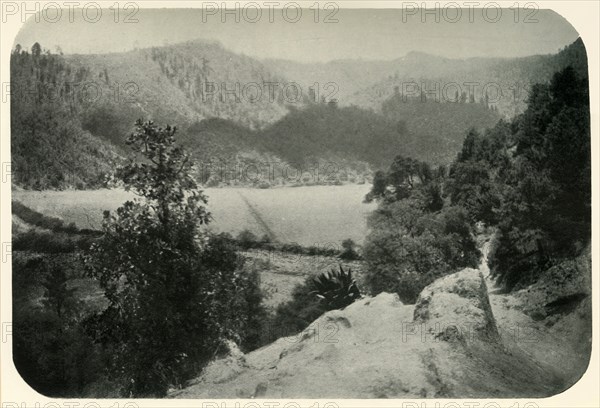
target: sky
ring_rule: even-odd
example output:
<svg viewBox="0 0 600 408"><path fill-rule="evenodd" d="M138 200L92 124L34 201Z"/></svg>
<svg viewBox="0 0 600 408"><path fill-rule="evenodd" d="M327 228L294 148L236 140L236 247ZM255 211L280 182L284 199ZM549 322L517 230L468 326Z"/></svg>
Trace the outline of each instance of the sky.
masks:
<svg viewBox="0 0 600 408"><path fill-rule="evenodd" d="M27 20L14 42L28 48L36 41L54 53L58 45L64 53L107 53L175 43L198 39L217 40L231 51L262 59L273 58L309 62L324 62L340 59L393 60L413 50L451 58L488 57L514 57L554 53L577 39L578 33L564 18L550 10L520 10L518 14L512 9L459 9L438 9L426 14L424 10L362 9L322 9L317 13L312 9L264 9L259 13L255 8L241 7L226 13L221 9L130 9L74 10L45 9Z"/></svg>

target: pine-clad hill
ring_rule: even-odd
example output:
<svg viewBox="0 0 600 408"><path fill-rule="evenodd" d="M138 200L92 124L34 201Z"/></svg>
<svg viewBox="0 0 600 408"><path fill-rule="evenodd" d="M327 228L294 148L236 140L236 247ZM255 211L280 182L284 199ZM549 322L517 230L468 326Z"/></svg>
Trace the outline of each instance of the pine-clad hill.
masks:
<svg viewBox="0 0 600 408"><path fill-rule="evenodd" d="M588 72L584 44L579 40L558 54L514 59L484 59L454 60L415 52L395 61L336 61L326 64L303 64L259 60L229 52L217 43L201 41L102 55L51 55L38 45L29 53L16 48L10 61L14 92L11 101L13 164L18 174L14 180L17 185L28 188L97 187L124 155L124 141L136 118L150 119L160 124L177 124L179 141L203 163L225 162L230 168L240 164L278 161L295 167L317 162L334 162L341 169L352 169L364 175L386 166L398 153L436 164L448 164L455 155L467 131L491 126L503 115L508 116L523 110L529 82L543 81L565 65L572 65L577 72ZM493 95L473 94L453 93L460 101L453 103L428 92L402 99L403 84L408 81L425 82L426 91L449 81L460 83L472 80L481 84L491 81L509 89L525 90L515 98L505 96L499 101L493 101ZM315 80L323 82L327 77L340 81L339 100L310 101L307 88ZM283 93L283 87L294 82L299 83L301 94L297 99ZM323 96L324 86L322 82L316 90Z"/></svg>
<svg viewBox="0 0 600 408"><path fill-rule="evenodd" d="M75 68L68 64L59 56L42 53L41 48L33 46L31 54L16 50L11 59L11 151L13 183L18 186L39 189L52 189L68 187L87 188L98 187L120 158L120 149L108 141L98 138L83 128L81 120L82 113L85 109L84 94L78 84L84 83L89 76L89 71L84 67Z"/></svg>
<svg viewBox="0 0 600 408"><path fill-rule="evenodd" d="M386 120L393 122L398 129L403 130L406 136L403 140L403 154L424 161L437 165L448 164L454 159L462 144L467 131L471 129L483 130L484 128L493 126L501 117L497 111L483 103L442 103L427 99L422 100L421 97L405 99L396 94L383 102L381 111Z"/></svg>
<svg viewBox="0 0 600 408"><path fill-rule="evenodd" d="M257 128L273 122L285 114L285 99L281 90L285 83L284 79L273 74L260 61L227 51L218 42L192 41L169 46L135 50L130 52L98 55L76 55L66 57L67 61L77 67L85 67L91 71L91 76L106 93L119 103L119 109L125 106L129 109L137 110L146 117L152 117L156 122L189 123L202 119L215 117L232 120L251 128ZM108 107L105 102L99 106L105 112Z"/></svg>

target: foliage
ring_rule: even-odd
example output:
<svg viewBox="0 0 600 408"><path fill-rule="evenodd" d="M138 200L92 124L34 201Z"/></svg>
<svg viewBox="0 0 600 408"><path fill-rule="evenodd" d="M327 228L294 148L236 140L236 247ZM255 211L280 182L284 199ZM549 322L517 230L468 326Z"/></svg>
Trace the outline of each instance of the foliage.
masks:
<svg viewBox="0 0 600 408"><path fill-rule="evenodd" d="M80 267L75 257L68 259L64 256L38 256L26 260L18 256L13 264L13 308L14 312L13 355L15 365L24 380L37 391L45 395L57 397L85 396L88 385L100 380L104 373L102 361L102 350L95 346L87 335L81 323L84 311L73 290L69 287L67 270L70 262L74 268ZM39 287L43 289L41 300L37 305L32 304L32 297L36 297Z"/></svg>
<svg viewBox="0 0 600 408"><path fill-rule="evenodd" d="M293 291L291 300L278 306L275 314L270 323L269 339L272 341L278 338L294 335L301 332L319 317L327 311L344 308L362 296L349 270L345 272L340 265L340 270L322 274L317 277L307 277L303 283L296 286Z"/></svg>
<svg viewBox="0 0 600 408"><path fill-rule="evenodd" d="M549 83L536 84L532 88L527 109L510 123L502 121L482 134L472 131L467 134L461 151L452 165L445 187L452 204L466 208L472 221L480 221L498 228L491 250L489 261L492 272L499 282L509 289L529 284L537 280L543 271L565 258L573 257L589 243L591 227L591 167L588 83L586 77L581 78L571 66L555 74Z"/></svg>
<svg viewBox="0 0 600 408"><path fill-rule="evenodd" d="M388 291L396 292L403 302L413 303L422 289L438 277L468 266L477 266L479 255L473 235L473 224L464 208L446 201L444 187L448 183L443 166L433 170L427 163L403 156L397 156L393 161L388 171L380 171L376 173L372 188L365 198L365 201L377 200L379 205L369 218L368 223L370 231L363 249L363 256L367 263L365 281L372 294Z"/></svg>
<svg viewBox="0 0 600 408"><path fill-rule="evenodd" d="M188 155L175 142L176 127L160 128L153 123L137 121L135 131L126 142L142 157L117 170L117 174L127 187L143 198L124 203L113 215L106 211L103 226L104 235L92 248L85 261L90 275L99 281L109 302L108 308L94 321L93 329L96 339L112 350L111 373L121 380L123 395L146 396L163 396L170 387L180 387L217 354L225 351L223 339L252 342L244 333L253 324L248 312L259 312L261 299L256 276L246 274L230 240L202 233L198 227L209 222L210 216L204 206L207 201L191 176L192 163Z"/></svg>
<svg viewBox="0 0 600 408"><path fill-rule="evenodd" d="M24 187L38 189L60 189L68 187L83 188L98 187L103 185L105 176L119 156L114 147L98 140L92 135L82 129L79 116L86 96L75 84L80 84L89 78L89 70L84 67L76 69L70 66L61 56L37 52L32 47L32 55L21 49L15 49L11 56L11 142L13 183Z"/></svg>
<svg viewBox="0 0 600 408"><path fill-rule="evenodd" d="M347 239L343 241L342 242L342 247L343 249L339 257L341 259L349 261L360 259L360 256L356 250L356 243L351 239Z"/></svg>
<svg viewBox="0 0 600 408"><path fill-rule="evenodd" d="M571 67L555 74L550 84L538 84L533 88L528 108L523 115L515 120L513 137L515 145L510 167L503 178L499 178L505 189L502 204L499 208L498 238L496 247L490 259L492 270L498 280L509 288L534 281L543 270L565 257L573 257L588 244L591 234L591 166L589 102L587 78L580 78Z"/></svg>
<svg viewBox="0 0 600 408"><path fill-rule="evenodd" d="M312 285L315 289L314 292L319 299L324 302L328 310L341 309L349 305L361 297L361 295L355 280L352 277L351 269L344 271L340 264L339 271L333 270L327 273L323 273L313 279Z"/></svg>
<svg viewBox="0 0 600 408"><path fill-rule="evenodd" d="M384 292L396 292L404 303L413 303L422 289L438 277L451 273L463 267L475 267L478 262L479 253L473 236L471 224L465 211L458 207L447 207L436 213L428 213L419 208L420 204L410 198L387 204L380 204L380 208L369 217L370 232L364 246L364 257L367 263L365 282L373 294Z"/></svg>

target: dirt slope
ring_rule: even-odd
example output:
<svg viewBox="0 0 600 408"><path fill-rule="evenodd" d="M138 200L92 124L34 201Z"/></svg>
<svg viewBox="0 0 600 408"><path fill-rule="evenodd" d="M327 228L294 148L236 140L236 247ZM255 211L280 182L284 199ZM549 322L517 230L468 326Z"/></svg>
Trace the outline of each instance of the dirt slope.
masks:
<svg viewBox="0 0 600 408"><path fill-rule="evenodd" d="M188 388L170 394L175 398L323 398L327 397L360 398L446 397L538 397L552 395L564 389L564 379L553 369L537 361L526 349L505 344L502 328L498 327L487 291L486 281L480 270L467 269L436 281L423 291L416 305L404 305L393 295L385 293L358 301L343 310L329 312L318 319L299 336L281 339L270 345L245 355L236 350L234 345L230 356L212 363Z"/></svg>
<svg viewBox="0 0 600 408"><path fill-rule="evenodd" d="M578 381L585 372L589 362L592 344L591 303L591 254L589 248L580 257L556 266L547 271L537 283L514 293L504 293L491 278L487 263L490 241L482 245L483 259L480 268L489 290L489 299L504 346L512 353L520 353L535 362L558 378L558 387L560 391L567 389Z"/></svg>

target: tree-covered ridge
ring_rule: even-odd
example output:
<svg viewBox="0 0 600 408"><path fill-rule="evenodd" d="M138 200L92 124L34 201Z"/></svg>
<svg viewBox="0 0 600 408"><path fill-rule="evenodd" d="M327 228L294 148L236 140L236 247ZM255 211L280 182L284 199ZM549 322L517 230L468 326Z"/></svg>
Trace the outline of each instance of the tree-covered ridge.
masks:
<svg viewBox="0 0 600 408"><path fill-rule="evenodd" d="M67 186L82 188L93 188L102 185L105 177L119 158L118 150L110 143L99 139L84 129L82 122L88 99L93 91L82 86L90 77L90 72L86 67L75 68L68 64L61 55L53 55L48 52L43 52L41 46L36 43L30 53L17 46L11 56L11 144L13 183L38 189L61 188Z"/></svg>
<svg viewBox="0 0 600 408"><path fill-rule="evenodd" d="M141 51L146 55L150 55L151 59L160 66L161 72L184 93L192 108L203 118L215 117L232 120L251 129L259 129L283 116L287 110L285 105L295 101L294 94L286 97L284 89L288 84L285 77L275 75L267 66L255 59L229 52L219 44L196 41L192 41L167 47L157 47ZM303 103L302 93L296 103Z"/></svg>
<svg viewBox="0 0 600 408"><path fill-rule="evenodd" d="M183 44L104 55L52 55L37 45L34 55L19 48L11 57L11 69L13 76L12 112L13 164L16 184L28 188L87 188L99 186L124 149L123 136L131 132L131 118L144 118L163 123L180 123L180 142L202 163L226 163L229 168L277 162L295 169L316 162L336 163L342 179L369 179L372 171L388 166L398 153L434 164L448 164L459 149L463 135L471 126L477 130L492 126L500 117L499 106L484 95L455 94L457 102L439 101L424 91L423 97L404 98L394 93L398 82L410 78L390 72L390 81L374 100L375 105L347 106L351 100L343 98L339 101L309 101L307 85L300 83L303 92L299 103L289 105L281 98L283 85L295 80L272 72L269 64L229 52L216 43L189 42ZM549 76L551 71L571 62L578 73L587 72L584 45L579 40L557 55L498 61L485 59L463 72L464 61L445 59L414 53L402 59L402 65L409 71L421 66L426 80L434 81L439 73L460 71L465 75L478 72L514 73L514 77L530 79ZM256 88L244 91L246 84L272 84L276 87L264 86L259 100L251 101ZM326 66L339 68L354 61L342 61ZM350 69L346 72L356 76L362 70ZM270 183L280 184L282 180L266 180ZM364 96L369 98L370 90L364 89ZM206 175L200 175L202 183L207 181ZM83 153L78 157L77 144ZM213 178L211 185L220 184Z"/></svg>
<svg viewBox="0 0 600 408"><path fill-rule="evenodd" d="M466 131L471 128L483 129L493 126L501 117L492 105L482 101L466 101L466 95L462 94L462 99L457 95L458 102L440 102L429 98L424 93L421 97L405 98L401 95L397 94L384 101L382 105L382 115L396 124L397 129L406 131L406 136L403 141L403 154L434 164L449 164L453 159L456 153L460 148Z"/></svg>
<svg viewBox="0 0 600 408"><path fill-rule="evenodd" d="M591 169L589 92L587 77L582 77L570 66L554 75L551 81L533 86L527 110L509 122L503 120L483 132L472 130L467 133L462 148L447 172L441 167L434 171L428 164L398 155L388 170L376 172L371 191L365 199L379 201L379 207L369 219L370 232L364 247L364 257L368 265L367 281L375 294L393 288L404 301L413 302L417 294L435 278L455 271L459 268L477 265L478 254L473 234L477 224L497 229L488 260L492 274L508 290L534 283L547 269L578 256L589 244L591 237Z"/></svg>
<svg viewBox="0 0 600 408"><path fill-rule="evenodd" d="M469 134L457 159L450 171L449 193L453 202L468 208L472 218L498 227L498 234L490 260L492 272L509 288L532 282L543 271L564 258L574 256L588 244L591 236L591 168L589 92L587 77L580 77L572 67L568 67L554 75L549 83L534 85L527 110L509 124L502 122L482 135L473 132Z"/></svg>
<svg viewBox="0 0 600 408"><path fill-rule="evenodd" d="M356 80L357 88L340 100L342 104L354 104L361 107L379 110L382 106L382 102L393 96L396 88L408 96L414 96L421 91L440 102L451 102L459 100L462 93L466 93L468 102L472 94L473 101L478 102L485 100L487 94L489 101L501 115L510 118L521 113L526 109L530 91L533 84L550 80L554 73L571 65L580 76L587 76L587 56L583 41L579 38L573 43L565 47L556 54L550 55L539 55L517 58L486 58L450 59L417 52L413 52L399 59L387 63L387 74L376 82ZM455 98L456 89L460 89L459 98Z"/></svg>

